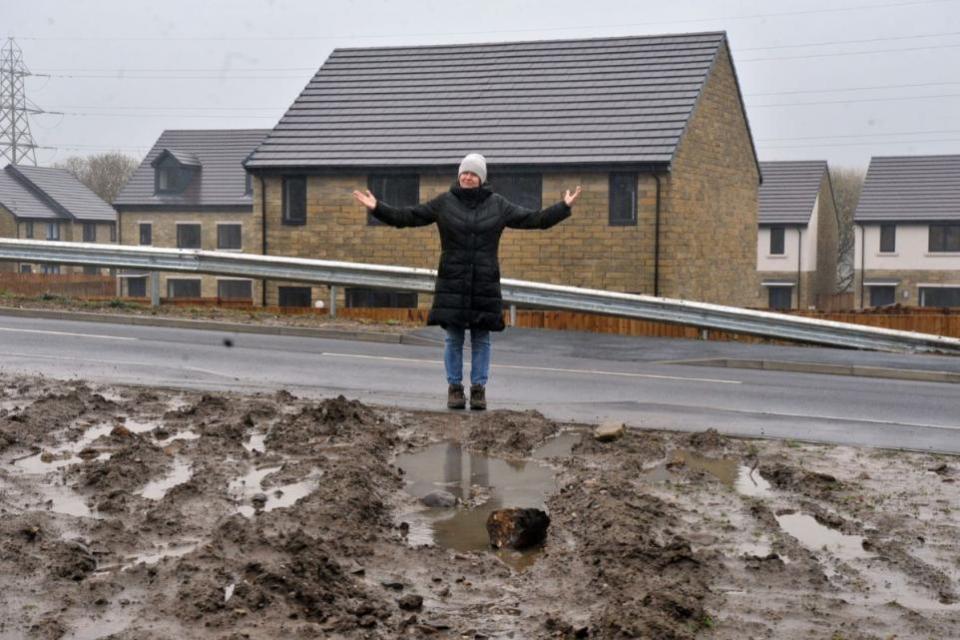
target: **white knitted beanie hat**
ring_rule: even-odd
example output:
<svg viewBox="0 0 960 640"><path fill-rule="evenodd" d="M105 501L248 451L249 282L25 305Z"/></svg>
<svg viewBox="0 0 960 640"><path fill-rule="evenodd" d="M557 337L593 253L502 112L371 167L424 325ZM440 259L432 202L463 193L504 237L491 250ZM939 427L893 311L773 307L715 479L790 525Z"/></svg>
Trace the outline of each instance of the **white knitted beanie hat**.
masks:
<svg viewBox="0 0 960 640"><path fill-rule="evenodd" d="M475 153L470 153L464 157L460 164L458 172L458 176L465 172L471 172L480 177L481 184L485 183L487 178L487 172L486 161L483 155Z"/></svg>

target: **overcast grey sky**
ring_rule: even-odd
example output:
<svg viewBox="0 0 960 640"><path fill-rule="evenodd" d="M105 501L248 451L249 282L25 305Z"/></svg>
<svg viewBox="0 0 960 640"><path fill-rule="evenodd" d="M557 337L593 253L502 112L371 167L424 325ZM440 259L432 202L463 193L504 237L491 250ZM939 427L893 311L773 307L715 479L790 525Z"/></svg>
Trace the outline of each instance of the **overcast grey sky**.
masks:
<svg viewBox="0 0 960 640"><path fill-rule="evenodd" d="M489 0L474 3L427 0L161 0L0 0L0 36L16 38L29 69L40 76L27 79L27 96L35 105L57 114L32 115L31 128L36 143L51 148L38 151L40 165L113 149L139 156L145 153L164 129L217 128L272 128L333 48L602 37L727 30L760 160L827 159L832 165L865 167L872 155L960 154L960 0L673 0L669 2L610 0Z"/></svg>

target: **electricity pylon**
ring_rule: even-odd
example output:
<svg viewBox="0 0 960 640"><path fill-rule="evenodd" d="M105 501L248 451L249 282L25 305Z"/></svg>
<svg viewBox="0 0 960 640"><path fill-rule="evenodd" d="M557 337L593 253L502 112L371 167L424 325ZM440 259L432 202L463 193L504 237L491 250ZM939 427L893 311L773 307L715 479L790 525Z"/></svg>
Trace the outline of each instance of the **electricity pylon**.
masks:
<svg viewBox="0 0 960 640"><path fill-rule="evenodd" d="M0 158L12 164L31 164L36 166L36 147L30 131L28 115L44 112L29 104L26 97L23 79L31 74L24 64L22 58L22 52L11 37L0 52Z"/></svg>

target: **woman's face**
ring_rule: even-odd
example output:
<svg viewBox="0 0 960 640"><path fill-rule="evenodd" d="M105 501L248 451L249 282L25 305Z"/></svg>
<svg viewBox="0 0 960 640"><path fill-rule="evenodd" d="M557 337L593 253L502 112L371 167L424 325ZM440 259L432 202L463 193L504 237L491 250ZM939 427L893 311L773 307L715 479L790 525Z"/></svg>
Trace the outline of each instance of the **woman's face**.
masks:
<svg viewBox="0 0 960 640"><path fill-rule="evenodd" d="M481 182L479 176L472 172L467 171L459 174L459 186L463 188L474 188L479 187Z"/></svg>

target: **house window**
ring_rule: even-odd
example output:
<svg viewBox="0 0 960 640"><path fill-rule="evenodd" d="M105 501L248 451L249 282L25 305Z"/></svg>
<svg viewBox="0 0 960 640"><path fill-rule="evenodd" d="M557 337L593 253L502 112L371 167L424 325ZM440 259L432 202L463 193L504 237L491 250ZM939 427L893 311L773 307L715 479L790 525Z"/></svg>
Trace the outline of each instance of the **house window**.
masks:
<svg viewBox="0 0 960 640"><path fill-rule="evenodd" d="M217 248L221 250L240 250L242 247L241 228L241 224L217 224Z"/></svg>
<svg viewBox="0 0 960 640"><path fill-rule="evenodd" d="M419 201L419 175L395 175L387 174L377 175L368 175L368 188L377 199L396 207L403 207L416 205ZM368 212L367 225L379 225L383 224Z"/></svg>
<svg viewBox="0 0 960 640"><path fill-rule="evenodd" d="M228 300L252 300L252 281L248 280L236 280L225 279L217 281L217 294L218 298Z"/></svg>
<svg viewBox="0 0 960 640"><path fill-rule="evenodd" d="M100 268L96 266L88 265L83 266L83 273L86 275L100 275Z"/></svg>
<svg viewBox="0 0 960 640"><path fill-rule="evenodd" d="M781 226L770 227L770 255L785 255L785 228Z"/></svg>
<svg viewBox="0 0 960 640"><path fill-rule="evenodd" d="M282 223L288 225L304 225L306 222L306 208L307 182L305 176L290 176L283 179L282 210Z"/></svg>
<svg viewBox="0 0 960 640"><path fill-rule="evenodd" d="M145 246L152 245L152 223L139 223L139 244Z"/></svg>
<svg viewBox="0 0 960 640"><path fill-rule="evenodd" d="M252 174L248 172L245 175L245 184L244 195L252 195L253 187Z"/></svg>
<svg viewBox="0 0 960 640"><path fill-rule="evenodd" d="M417 292L407 292L355 287L346 289L345 298L346 307L409 308L416 308L418 304Z"/></svg>
<svg viewBox="0 0 960 640"><path fill-rule="evenodd" d="M167 159L167 161L156 168L156 192L159 194L174 194L182 192L186 187L189 182L190 174L190 170L183 168L171 159Z"/></svg>
<svg viewBox="0 0 960 640"><path fill-rule="evenodd" d="M279 307L310 307L312 303L311 292L311 287L290 287L282 286L278 288Z"/></svg>
<svg viewBox="0 0 960 640"><path fill-rule="evenodd" d="M25 224L25 238L30 239L34 238L34 225L33 221L27 221Z"/></svg>
<svg viewBox="0 0 960 640"><path fill-rule="evenodd" d="M925 307L960 307L960 287L920 287L919 291L920 297L920 306Z"/></svg>
<svg viewBox="0 0 960 640"><path fill-rule="evenodd" d="M636 173L611 173L609 181L609 225L614 226L628 226L637 224L637 185L638 177Z"/></svg>
<svg viewBox="0 0 960 640"><path fill-rule="evenodd" d="M880 253L893 253L896 249L896 225L890 224L884 224L880 226Z"/></svg>
<svg viewBox="0 0 960 640"><path fill-rule="evenodd" d="M539 210L542 206L542 174L498 174L492 177L491 186L492 190L516 205L529 209Z"/></svg>
<svg viewBox="0 0 960 640"><path fill-rule="evenodd" d="M931 224L929 228L929 252L960 252L960 224L940 223L942 224Z"/></svg>
<svg viewBox="0 0 960 640"><path fill-rule="evenodd" d="M198 279L177 279L171 278L167 280L167 296L170 298L197 298L201 297L201 281Z"/></svg>
<svg viewBox="0 0 960 640"><path fill-rule="evenodd" d="M28 274L32 273L32 266L29 264L21 264L20 267L19 272L23 274Z"/></svg>
<svg viewBox="0 0 960 640"><path fill-rule="evenodd" d="M784 310L792 307L792 286L770 286L768 289L768 305L770 309Z"/></svg>
<svg viewBox="0 0 960 640"><path fill-rule="evenodd" d="M96 225L93 223L83 223L83 228L82 232L83 242L96 242Z"/></svg>
<svg viewBox="0 0 960 640"><path fill-rule="evenodd" d="M54 223L47 223L46 228L46 239L50 241L55 241L60 240L60 230L59 223L52 222Z"/></svg>
<svg viewBox="0 0 960 640"><path fill-rule="evenodd" d="M184 249L197 249L201 248L201 224L177 224L177 248Z"/></svg>
<svg viewBox="0 0 960 640"><path fill-rule="evenodd" d="M130 297L147 297L147 277L137 277L135 278L126 278L127 286L127 295Z"/></svg>
<svg viewBox="0 0 960 640"><path fill-rule="evenodd" d="M109 226L110 238L110 242L114 243L117 242L117 227L116 223L111 223Z"/></svg>
<svg viewBox="0 0 960 640"><path fill-rule="evenodd" d="M896 286L870 286L870 307L881 307L895 304L896 298Z"/></svg>
<svg viewBox="0 0 960 640"><path fill-rule="evenodd" d="M42 273L47 274L60 274L60 264L43 264L41 267Z"/></svg>

